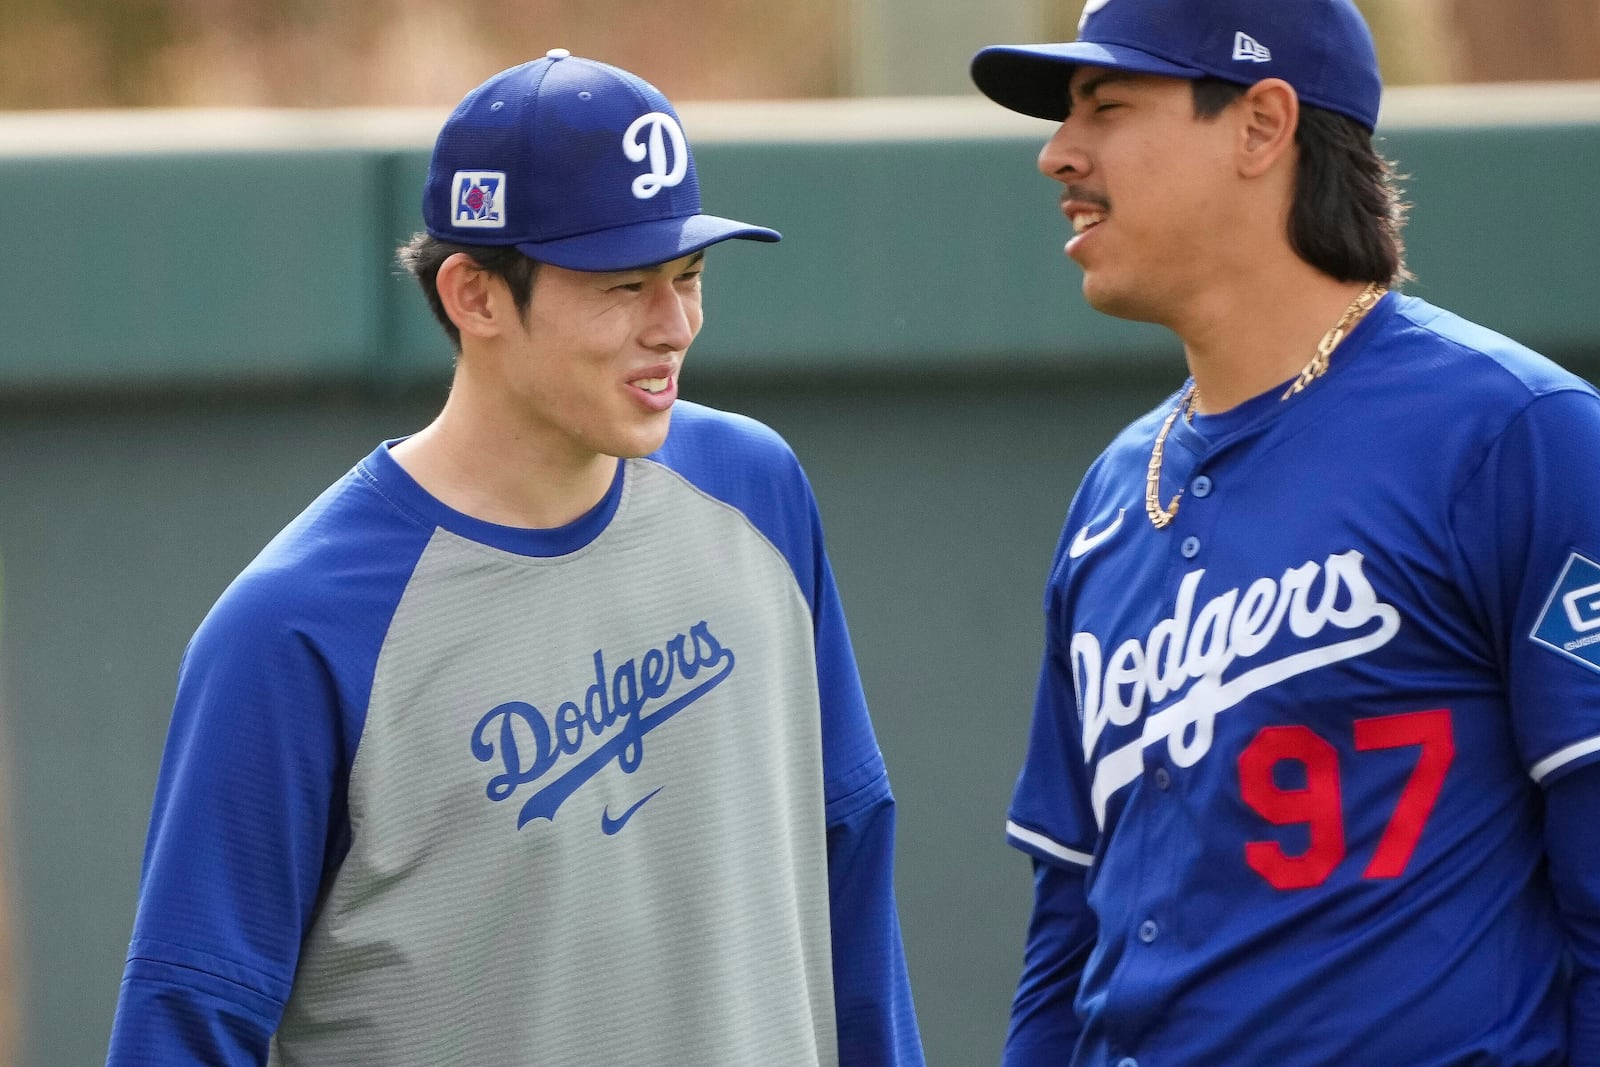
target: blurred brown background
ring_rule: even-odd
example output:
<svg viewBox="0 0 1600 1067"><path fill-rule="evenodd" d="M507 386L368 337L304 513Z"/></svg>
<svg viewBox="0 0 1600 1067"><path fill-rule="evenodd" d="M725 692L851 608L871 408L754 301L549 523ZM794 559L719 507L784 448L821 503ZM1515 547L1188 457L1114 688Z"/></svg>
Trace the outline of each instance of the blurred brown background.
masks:
<svg viewBox="0 0 1600 1067"><path fill-rule="evenodd" d="M964 58L975 45L1002 40L1070 39L1081 4L1028 0L992 0L982 5L943 0L820 0L803 4L775 4L762 0L529 0L513 5L475 0L377 0L361 4L279 0L25 0L0 1L0 110L166 106L251 106L306 107L450 105L488 73L560 46L640 71L677 99L793 98L966 92ZM1390 83L1600 79L1600 0L1357 0L1375 28Z"/></svg>
<svg viewBox="0 0 1600 1067"><path fill-rule="evenodd" d="M840 0L775 5L764 0L588 0L527 0L514 4L466 0L375 0L369 3L315 3L308 0L32 0L26 8L0 13L0 109L154 106L301 106L308 107L450 105L488 74L560 46L641 72L678 98L825 97L843 93Z"/></svg>

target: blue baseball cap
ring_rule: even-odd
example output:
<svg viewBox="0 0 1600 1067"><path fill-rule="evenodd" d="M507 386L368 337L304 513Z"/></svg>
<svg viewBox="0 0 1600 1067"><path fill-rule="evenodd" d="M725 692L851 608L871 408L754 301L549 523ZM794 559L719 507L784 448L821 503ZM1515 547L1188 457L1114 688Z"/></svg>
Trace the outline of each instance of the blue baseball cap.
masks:
<svg viewBox="0 0 1600 1067"><path fill-rule="evenodd" d="M782 236L775 230L702 213L695 164L679 120L669 101L652 85L624 70L553 48L545 57L501 72L467 94L442 127L433 152L423 198L426 232L438 239L466 245L511 245L533 259L569 269L596 272L626 270L668 262L732 237L773 242Z"/></svg>
<svg viewBox="0 0 1600 1067"><path fill-rule="evenodd" d="M1291 84L1304 103L1347 115L1371 131L1376 127L1381 94L1381 78L1370 30L1352 0L1087 0L1075 42L1032 45L997 45L981 49L972 60L971 75L978 88L993 101L1022 114L1059 121L1067 116L1067 89L1073 67L1083 65L1187 79L1209 76L1247 85L1275 76Z"/></svg>

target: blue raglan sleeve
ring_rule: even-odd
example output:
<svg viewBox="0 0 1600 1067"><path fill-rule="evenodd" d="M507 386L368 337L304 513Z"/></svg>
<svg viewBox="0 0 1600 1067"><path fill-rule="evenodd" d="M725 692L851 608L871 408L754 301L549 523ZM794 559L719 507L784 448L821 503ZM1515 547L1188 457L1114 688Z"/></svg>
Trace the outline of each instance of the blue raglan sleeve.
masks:
<svg viewBox="0 0 1600 1067"><path fill-rule="evenodd" d="M240 580L226 593L199 629L184 657L147 840L136 916L107 1061L111 1066L226 1067L264 1063L292 982L301 940L316 904L325 872L337 859L347 820L341 806L348 760L336 686L324 660L283 602L295 598L280 582Z"/></svg>
<svg viewBox="0 0 1600 1067"><path fill-rule="evenodd" d="M837 587L826 552L820 516L810 485L792 453L784 445L783 480L788 485L787 522L769 528L792 565L812 609L820 705L827 832L834 991L840 1058L843 1067L920 1067L924 1061L913 1004L894 890L895 801L871 722Z"/></svg>
<svg viewBox="0 0 1600 1067"><path fill-rule="evenodd" d="M744 417L681 404L662 458L704 490L738 508L787 559L812 612L820 707L835 1006L842 1067L920 1067L924 1061L913 1005L893 885L895 806L887 773L874 734L834 577L827 557L819 512L808 479L789 446L770 428Z"/></svg>
<svg viewBox="0 0 1600 1067"><path fill-rule="evenodd" d="M1499 434L1457 498L1452 518L1469 591L1500 659L1510 694L1513 735L1529 776L1545 790L1545 846L1553 888L1568 931L1573 970L1570 1024L1574 1042L1569 1063L1600 1065L1600 850L1594 847L1593 827L1600 816L1600 506L1600 465L1581 458L1600 454L1600 398L1584 387L1551 390L1532 400Z"/></svg>
<svg viewBox="0 0 1600 1067"><path fill-rule="evenodd" d="M847 1067L878 1065L910 1067L924 1063L892 882L896 812L887 774L874 737L833 576L822 548L820 522L815 522L816 578L814 601L818 671L822 710L834 988L841 1063Z"/></svg>

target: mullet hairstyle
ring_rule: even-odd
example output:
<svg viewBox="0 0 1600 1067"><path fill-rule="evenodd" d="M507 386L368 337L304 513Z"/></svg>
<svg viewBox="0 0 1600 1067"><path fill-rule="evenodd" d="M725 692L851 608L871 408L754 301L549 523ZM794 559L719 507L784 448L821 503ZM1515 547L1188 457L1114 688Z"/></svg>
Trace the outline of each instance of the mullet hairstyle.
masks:
<svg viewBox="0 0 1600 1067"><path fill-rule="evenodd" d="M1409 206L1403 201L1394 165L1375 150L1371 134L1356 120L1330 110L1302 105L1296 135L1299 157L1288 234L1293 251L1310 265L1341 282L1375 282L1392 287L1413 277L1405 267L1402 231ZM1214 118L1246 92L1247 86L1208 76L1192 81L1195 115L1202 119Z"/></svg>
<svg viewBox="0 0 1600 1067"><path fill-rule="evenodd" d="M437 239L424 232L419 232L397 250L396 257L400 266L417 279L433 314L443 328L457 352L461 349L460 330L448 315L439 296L437 278L441 266L450 256L459 253L469 256L477 267L506 282L519 315L525 323L531 300L532 288L539 264L512 246L488 246L462 245Z"/></svg>

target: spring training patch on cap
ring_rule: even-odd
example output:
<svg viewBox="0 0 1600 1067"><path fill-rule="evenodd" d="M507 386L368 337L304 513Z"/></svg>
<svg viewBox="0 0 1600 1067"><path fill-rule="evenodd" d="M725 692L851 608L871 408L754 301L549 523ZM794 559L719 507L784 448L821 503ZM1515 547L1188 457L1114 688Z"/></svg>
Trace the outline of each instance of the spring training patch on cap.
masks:
<svg viewBox="0 0 1600 1067"><path fill-rule="evenodd" d="M1570 558L1555 586L1530 638L1580 662L1600 672L1600 565L1575 553Z"/></svg>
<svg viewBox="0 0 1600 1067"><path fill-rule="evenodd" d="M499 229L506 226L504 198L505 173L497 171L456 171L452 182L453 194L452 227Z"/></svg>

